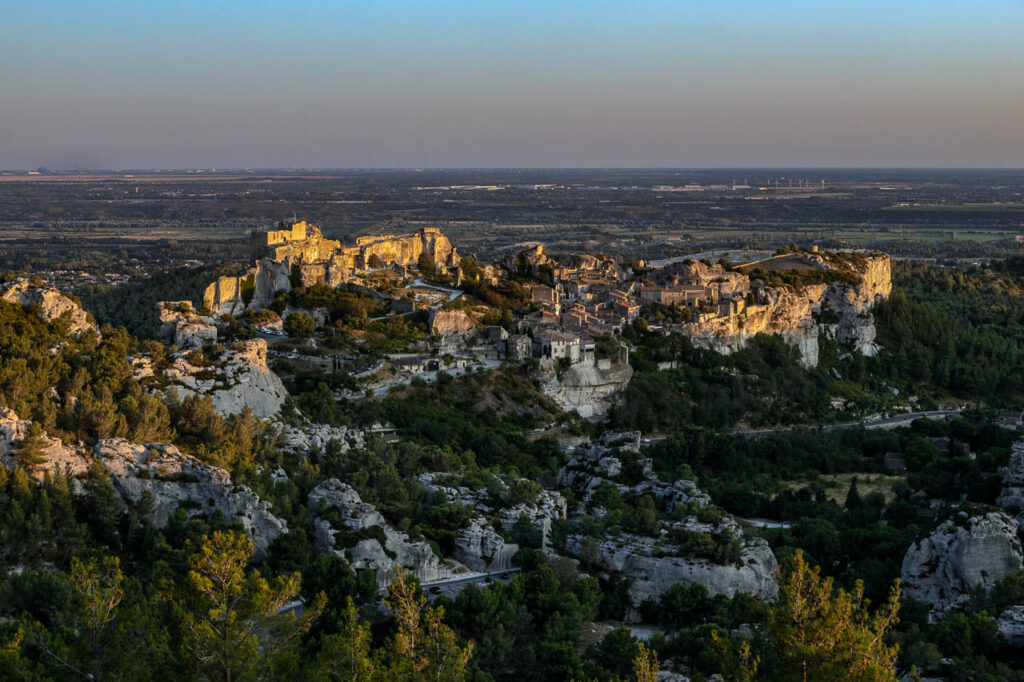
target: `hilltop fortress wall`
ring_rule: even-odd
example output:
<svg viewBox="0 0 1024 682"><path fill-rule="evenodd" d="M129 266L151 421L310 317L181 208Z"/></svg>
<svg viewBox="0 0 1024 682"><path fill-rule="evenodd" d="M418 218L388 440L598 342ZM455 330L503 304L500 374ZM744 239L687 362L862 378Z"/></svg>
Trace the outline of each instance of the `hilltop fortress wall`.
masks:
<svg viewBox="0 0 1024 682"><path fill-rule="evenodd" d="M457 267L461 259L456 249L438 228L423 228L411 235L381 235L358 237L355 246L342 246L340 241L325 239L320 228L302 221L274 230L258 230L250 234L250 245L255 261L255 265L242 275L220 278L208 286L204 293L204 306L214 315L237 315L249 309L262 309L269 305L279 291L290 291L293 285L311 286L317 284L334 287L353 280L359 273L368 269L375 255L383 266L416 267L423 252L430 255L436 267L443 270Z"/></svg>

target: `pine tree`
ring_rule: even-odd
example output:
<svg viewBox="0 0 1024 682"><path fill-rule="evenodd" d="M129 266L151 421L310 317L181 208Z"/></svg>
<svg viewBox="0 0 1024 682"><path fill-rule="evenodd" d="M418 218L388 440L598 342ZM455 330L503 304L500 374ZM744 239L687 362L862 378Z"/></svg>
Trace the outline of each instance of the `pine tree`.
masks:
<svg viewBox="0 0 1024 682"><path fill-rule="evenodd" d="M15 452L15 460L22 467L33 474L46 462L46 448L48 444L46 435L42 427L33 421L29 426L24 438L20 442Z"/></svg>
<svg viewBox="0 0 1024 682"><path fill-rule="evenodd" d="M292 647L323 610L325 600L322 594L306 606L302 617L297 617L292 613L282 615L278 612L298 595L301 576L297 573L276 580L273 585L257 571L246 571L254 550L252 542L245 534L227 531L213 533L212 537L204 536L201 546L189 558L189 571L184 589L179 591L178 602L183 608L184 648L192 655L205 680L228 682L244 679L261 670L266 671L277 668L288 656Z"/></svg>
<svg viewBox="0 0 1024 682"><path fill-rule="evenodd" d="M872 612L864 595L864 584L859 580L851 593L835 588L833 578L822 578L818 567L810 568L801 551L797 551L782 576L778 602L771 615L769 626L770 645L778 654L786 671L796 679L811 680L834 680L838 682L887 682L896 680L895 667L898 647L887 645L883 638L898 621L900 589L897 580L886 603Z"/></svg>
<svg viewBox="0 0 1024 682"><path fill-rule="evenodd" d="M465 670L472 655L473 641L461 646L455 632L443 622L444 610L441 606L424 611L427 600L417 589L416 584L399 568L397 574L388 591L387 602L393 613L398 629L389 645L392 656L392 663L386 679L399 679L417 682L431 680L441 680L456 682L465 678Z"/></svg>
<svg viewBox="0 0 1024 682"><path fill-rule="evenodd" d="M862 500L857 487L857 477L853 477L850 484L844 505L846 509L856 509L862 507Z"/></svg>

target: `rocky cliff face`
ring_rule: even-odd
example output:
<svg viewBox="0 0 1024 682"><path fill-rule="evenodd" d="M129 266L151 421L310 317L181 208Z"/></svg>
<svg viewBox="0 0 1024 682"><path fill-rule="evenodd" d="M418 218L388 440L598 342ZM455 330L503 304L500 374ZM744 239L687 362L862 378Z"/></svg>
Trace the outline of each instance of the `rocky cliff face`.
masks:
<svg viewBox="0 0 1024 682"><path fill-rule="evenodd" d="M168 301L157 303L157 310L160 326L158 333L158 338L165 343L175 345L183 349L201 347L216 342L218 333L215 320L208 316L201 316L192 310L192 305L190 301Z"/></svg>
<svg viewBox="0 0 1024 682"><path fill-rule="evenodd" d="M552 365L542 367L535 377L540 383L540 390L555 401L563 410L570 411L574 410L585 418L606 414L610 408L616 394L627 385L633 374L632 368L626 363L592 364L579 363L573 365L559 377Z"/></svg>
<svg viewBox="0 0 1024 682"><path fill-rule="evenodd" d="M262 557L275 538L287 530L286 522L272 515L269 503L263 501L246 486L233 485L227 471L204 463L193 457L182 453L173 445L163 443L135 444L120 438L103 439L89 449L80 443L72 445L47 437L44 450L45 460L37 472L38 476L71 474L77 477L83 476L93 464L98 463L107 471L114 488L125 502L138 502L146 491L152 495L154 524L164 526L173 510L184 507L190 515L208 515L219 509L229 520L240 522L253 541L257 556ZM0 408L0 465L10 468L17 466L15 456L17 446L27 432L30 422L19 419L10 409Z"/></svg>
<svg viewBox="0 0 1024 682"><path fill-rule="evenodd" d="M607 570L620 572L623 576L633 581L629 591L631 601L635 607L649 600L656 600L674 584L681 582L703 584L712 595L732 596L743 591L763 600L774 600L778 595L777 562L766 541L760 538L745 539L740 562L733 564L717 564L705 559L686 557L678 547L655 538L621 533L615 537L607 537L597 543L596 561ZM582 537L574 536L569 541L570 548L577 553L585 551Z"/></svg>
<svg viewBox="0 0 1024 682"><path fill-rule="evenodd" d="M268 502L262 500L246 486L232 484L228 472L181 453L175 446L167 444L134 444L118 438L101 440L93 450L97 459L109 473L114 487L125 500L138 502L145 492L151 493L154 504L154 523L159 526L164 525L172 512L181 507L188 509L190 514L208 515L219 509L230 520L240 522L253 541L257 556L262 558L275 538L287 530L286 522L273 515Z"/></svg>
<svg viewBox="0 0 1024 682"><path fill-rule="evenodd" d="M291 291L291 264L285 261L277 262L263 257L244 274L237 276L222 276L206 287L203 299L204 307L217 317L226 314L237 316L250 309L259 310L268 306L273 300L277 291Z"/></svg>
<svg viewBox="0 0 1024 682"><path fill-rule="evenodd" d="M73 300L55 289L44 286L36 286L26 279L20 278L10 283L0 286L0 298L10 303L33 309L41 320L48 323L66 316L69 323L69 333L76 336L86 332L98 334L98 330L90 315Z"/></svg>
<svg viewBox="0 0 1024 682"><path fill-rule="evenodd" d="M410 539L408 535L393 528L371 504L364 503L352 487L335 479L329 479L319 484L309 493L308 500L316 546L319 551L332 551L345 557L355 570L366 568L375 570L379 586L388 586L395 576L397 567L401 567L423 582L449 577L454 567L438 558L426 542Z"/></svg>
<svg viewBox="0 0 1024 682"><path fill-rule="evenodd" d="M223 352L213 365L208 367L197 367L191 364L186 354L178 354L171 365L163 371L163 375L180 395L198 394L210 396L217 411L224 415L241 413L245 407L251 408L256 416L269 419L278 413L288 394L280 379L267 365L267 346L264 340L258 339L238 343Z"/></svg>
<svg viewBox="0 0 1024 682"><path fill-rule="evenodd" d="M80 445L63 443L60 439L44 436L45 444L43 448L45 463L36 473L36 477L41 479L48 474L52 476L61 475L67 472L75 476L83 475L89 468L89 460L84 454ZM0 464L10 469L15 467L17 450L29 429L32 421L20 419L14 411L5 407L0 407Z"/></svg>
<svg viewBox="0 0 1024 682"><path fill-rule="evenodd" d="M888 297L891 292L891 264L888 256L875 256L866 258L864 268L860 273L861 281L858 285L835 284L826 288L822 296L822 306L831 311L838 317L838 321L826 331L842 343L854 347L868 357L878 353L878 346L874 343L876 330L871 309L874 305ZM820 307L814 312L822 312Z"/></svg>
<svg viewBox="0 0 1024 682"><path fill-rule="evenodd" d="M385 264L394 263L407 266L416 265L421 254L425 253L431 256L435 266L442 267L459 265L460 258L455 248L448 239L435 228L424 228L414 234L398 236L387 235L375 237L364 237L357 240L361 260L365 263L375 255Z"/></svg>
<svg viewBox="0 0 1024 682"><path fill-rule="evenodd" d="M727 315L711 313L698 315L697 319L683 328L692 337L695 344L724 353L732 353L745 345L757 333L778 334L800 351L802 364L808 367L816 366L818 361L818 335L823 333L870 356L879 351L874 342L876 333L871 308L891 293L891 263L887 254L854 252L845 267L852 268L859 281L855 284L843 281L805 286L799 292L777 286L764 289L753 304L737 303L737 312ZM820 269L827 271L840 267L824 257L807 253L807 258ZM742 291L749 288L749 283L738 283L730 279L727 286ZM709 269L704 264L691 265Z"/></svg>
<svg viewBox="0 0 1024 682"><path fill-rule="evenodd" d="M743 348L757 333L778 334L800 351L802 365L809 367L816 366L818 361L818 327L812 315L811 304L807 297L782 288L765 290L763 303L744 306L742 313L735 315L699 315L698 319L686 326L686 331L696 345L709 348L725 355Z"/></svg>
<svg viewBox="0 0 1024 682"><path fill-rule="evenodd" d="M999 511L971 514L966 511L960 511L910 547L904 558L901 572L904 594L927 603L937 614L967 599L970 592L977 587L990 588L995 582L1009 574L1021 569L1024 564L1024 554L1018 535L1018 524L1006 513Z"/></svg>
<svg viewBox="0 0 1024 682"><path fill-rule="evenodd" d="M512 567L511 559L519 549L517 544L505 542L504 538L484 518L476 517L470 520L470 525L462 530L454 542L453 557L472 570L478 572L507 570Z"/></svg>

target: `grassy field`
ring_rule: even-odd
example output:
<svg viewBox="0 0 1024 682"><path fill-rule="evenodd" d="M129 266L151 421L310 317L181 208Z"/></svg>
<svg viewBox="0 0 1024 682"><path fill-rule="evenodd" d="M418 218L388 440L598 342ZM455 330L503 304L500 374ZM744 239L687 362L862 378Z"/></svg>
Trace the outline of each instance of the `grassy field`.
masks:
<svg viewBox="0 0 1024 682"><path fill-rule="evenodd" d="M894 486L905 477L873 473L843 473L845 474L822 475L815 480L824 485L827 498L842 506L845 502L848 491L852 480L856 477L858 490L862 498L873 492L881 492L888 503L895 499ZM787 485L791 490L808 486L808 481L791 481Z"/></svg>

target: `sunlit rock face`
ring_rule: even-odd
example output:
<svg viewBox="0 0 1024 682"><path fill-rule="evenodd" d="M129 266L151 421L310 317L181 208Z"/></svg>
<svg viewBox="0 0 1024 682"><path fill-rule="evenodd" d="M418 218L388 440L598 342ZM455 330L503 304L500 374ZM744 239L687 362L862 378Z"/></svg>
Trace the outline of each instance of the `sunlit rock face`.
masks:
<svg viewBox="0 0 1024 682"><path fill-rule="evenodd" d="M887 254L872 252L853 252L850 265L855 282L841 281L829 284L807 285L796 291L780 287L769 287L761 289L753 302L737 301L735 310L728 314L698 314L695 320L685 326L685 331L696 344L725 354L741 349L758 333L779 334L790 344L798 348L803 366L814 367L818 362L818 336L822 333L871 357L879 351L875 343L876 329L871 309L891 294L891 261ZM686 271L682 275L732 291L747 291L751 286L746 275L724 270L720 265L689 264L691 268L701 267L694 272ZM835 267L825 257L811 253L802 255L810 265L826 271Z"/></svg>
<svg viewBox="0 0 1024 682"><path fill-rule="evenodd" d="M90 315L76 302L59 291L50 287L35 285L23 277L12 282L0 285L0 299L32 310L44 322L53 322L66 315L69 323L68 332L75 337L87 332L98 335L98 330Z"/></svg>
<svg viewBox="0 0 1024 682"><path fill-rule="evenodd" d="M191 301L162 301L157 303L157 312L160 325L158 332L158 338L166 344L173 344L182 349L196 348L215 343L217 339L218 333L216 322L212 317L200 315L193 310Z"/></svg>
<svg viewBox="0 0 1024 682"><path fill-rule="evenodd" d="M356 272L368 268L371 259L382 264L403 267L416 266L424 253L438 269L456 268L461 259L455 247L437 228L423 228L411 235L388 235L366 236L358 238L355 246L342 246L338 241L325 239L319 227L300 221L283 229L254 231L250 236L250 245L255 261L253 266L241 275L221 277L207 287L204 293L204 307L216 316L226 314L239 315L247 310L259 310L267 307L279 291L291 292L293 285L311 286L317 284L334 287L351 280Z"/></svg>
<svg viewBox="0 0 1024 682"><path fill-rule="evenodd" d="M901 573L904 594L928 604L934 613L940 613L964 601L975 588L989 589L1000 579L1022 568L1024 564L1024 552L1018 536L1018 523L1003 511L970 514L966 511L960 511L910 547L904 557Z"/></svg>
<svg viewBox="0 0 1024 682"><path fill-rule="evenodd" d="M267 346L265 340L257 339L238 343L227 349L209 366L194 366L186 354L177 355L169 367L163 371L163 377L171 383L169 390L174 390L180 398L189 395L209 395L215 408L222 415L240 414L247 406L257 417L270 418L278 414L288 394L281 380L267 365Z"/></svg>

